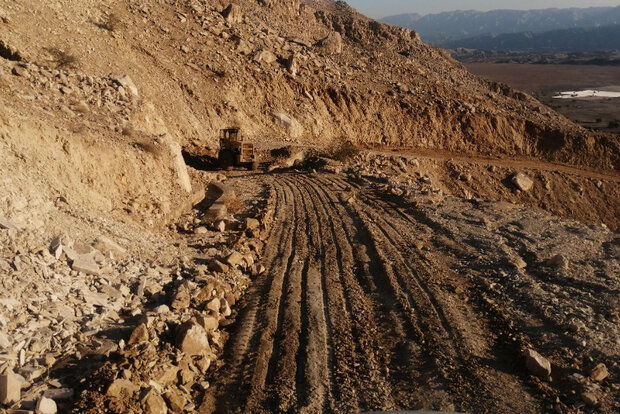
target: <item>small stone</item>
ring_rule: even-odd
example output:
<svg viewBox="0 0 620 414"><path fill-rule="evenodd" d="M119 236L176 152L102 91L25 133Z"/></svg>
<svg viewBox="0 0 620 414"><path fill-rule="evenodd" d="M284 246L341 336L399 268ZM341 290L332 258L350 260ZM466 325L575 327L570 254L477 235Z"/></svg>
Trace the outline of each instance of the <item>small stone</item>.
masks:
<svg viewBox="0 0 620 414"><path fill-rule="evenodd" d="M126 398L130 398L141 388L134 384L130 381L125 379L116 379L109 387L106 393L107 396L114 398L120 398L124 397Z"/></svg>
<svg viewBox="0 0 620 414"><path fill-rule="evenodd" d="M200 226L196 228L195 227L194 234L204 234L208 233L208 229L207 228L203 226Z"/></svg>
<svg viewBox="0 0 620 414"><path fill-rule="evenodd" d="M58 388L56 389L48 389L43 392L43 396L55 400L71 400L74 395L74 389L70 388Z"/></svg>
<svg viewBox="0 0 620 414"><path fill-rule="evenodd" d="M170 312L170 308L166 305L165 304L161 305L156 308L155 307L155 312L159 314L166 314Z"/></svg>
<svg viewBox="0 0 620 414"><path fill-rule="evenodd" d="M0 348L7 349L12 347L12 343L8 336L5 334L1 332L0 333Z"/></svg>
<svg viewBox="0 0 620 414"><path fill-rule="evenodd" d="M36 380L42 376L45 372L47 370L43 367L28 366L24 366L18 370L18 373L28 381L31 382Z"/></svg>
<svg viewBox="0 0 620 414"><path fill-rule="evenodd" d="M534 182L526 175L522 173L517 173L512 177L511 182L520 190L526 192L531 190L534 184Z"/></svg>
<svg viewBox="0 0 620 414"><path fill-rule="evenodd" d="M129 345L137 344L149 341L149 333L146 324L142 323L137 327L133 331L128 342Z"/></svg>
<svg viewBox="0 0 620 414"><path fill-rule="evenodd" d="M184 396L180 393L170 390L165 392L163 396L173 413L180 413L184 412L184 408L187 402Z"/></svg>
<svg viewBox="0 0 620 414"><path fill-rule="evenodd" d="M523 269L527 267L527 263L520 257L519 258L518 256L511 259L511 264L514 268L519 269Z"/></svg>
<svg viewBox="0 0 620 414"><path fill-rule="evenodd" d="M589 376L593 381L597 381L598 382L602 381L608 377L609 373L605 364L601 363L602 364L599 364L590 371Z"/></svg>
<svg viewBox="0 0 620 414"><path fill-rule="evenodd" d="M226 257L225 262L229 265L234 267L240 264L243 260L243 256L239 252L233 251L230 255Z"/></svg>
<svg viewBox="0 0 620 414"><path fill-rule="evenodd" d="M229 317L232 313L231 309L226 299L222 299L221 302L220 310L220 314L225 317Z"/></svg>
<svg viewBox="0 0 620 414"><path fill-rule="evenodd" d="M12 372L8 372L8 373L4 375L0 375L0 403L8 405L12 404L19 401L21 397L21 378L17 375Z"/></svg>
<svg viewBox="0 0 620 414"><path fill-rule="evenodd" d="M168 410L166 403L163 398L159 395L152 389L148 394L144 402L145 412L147 414L167 414Z"/></svg>
<svg viewBox="0 0 620 414"><path fill-rule="evenodd" d="M182 284L178 289L174 296L171 306L172 309L177 310L185 309L189 307L191 299L190 291L186 284Z"/></svg>
<svg viewBox="0 0 620 414"><path fill-rule="evenodd" d="M546 265L549 266L561 269L567 269L569 265L569 261L563 255L559 254L551 258L546 261Z"/></svg>
<svg viewBox="0 0 620 414"><path fill-rule="evenodd" d="M551 365L549 361L537 352L531 349L528 349L525 354L526 362L526 367L535 375L540 377L545 378L549 377L551 373Z"/></svg>
<svg viewBox="0 0 620 414"><path fill-rule="evenodd" d="M56 259L56 260L60 259L60 258L62 254L62 240L61 236L56 236L51 242L49 247L49 251Z"/></svg>
<svg viewBox="0 0 620 414"><path fill-rule="evenodd" d="M583 400L586 404L586 405L594 407L598 406L599 402L599 399L597 395L593 393L587 392L585 392L581 394L582 401Z"/></svg>
<svg viewBox="0 0 620 414"><path fill-rule="evenodd" d="M196 356L210 353L210 348L207 333L196 321L189 321L181 326L177 334L177 338L176 342L179 349L187 355Z"/></svg>
<svg viewBox="0 0 620 414"><path fill-rule="evenodd" d="M207 372L211 365L211 358L205 356L195 361L194 362L197 367L200 371L200 372L204 374Z"/></svg>
<svg viewBox="0 0 620 414"><path fill-rule="evenodd" d="M21 65L16 65L18 66L13 67L12 72L13 75L18 76L24 77L28 77L29 74L28 69Z"/></svg>
<svg viewBox="0 0 620 414"><path fill-rule="evenodd" d="M251 268L251 275L255 277L260 275L266 271L264 270L266 270L264 266L260 264L254 264Z"/></svg>
<svg viewBox="0 0 620 414"><path fill-rule="evenodd" d="M88 255L80 255L72 262L71 268L76 271L84 273L89 275L100 276L101 272L99 267L92 257Z"/></svg>
<svg viewBox="0 0 620 414"><path fill-rule="evenodd" d="M254 57L254 61L259 62L266 62L264 63L270 64L274 62L278 59L276 55L272 52L267 50L260 50L262 51L257 52Z"/></svg>
<svg viewBox="0 0 620 414"><path fill-rule="evenodd" d="M221 306L221 302L219 298L215 298L209 302L206 307L207 310L211 310L213 312L217 314L219 314Z"/></svg>
<svg viewBox="0 0 620 414"><path fill-rule="evenodd" d="M260 228L260 221L254 218L247 218L245 222L245 228L249 230L256 230Z"/></svg>
<svg viewBox="0 0 620 414"><path fill-rule="evenodd" d="M7 219L1 216L0 217L0 229L11 230L18 231L20 230L17 225L16 225Z"/></svg>
<svg viewBox="0 0 620 414"><path fill-rule="evenodd" d="M127 255L127 251L122 247L112 240L104 236L100 236L93 245L93 247L102 253L113 253L115 257L120 258L125 258Z"/></svg>
<svg viewBox="0 0 620 414"><path fill-rule="evenodd" d="M118 76L112 76L111 79L120 86L129 91L133 97L137 98L139 95L138 89L133 81L130 76L126 75L122 75Z"/></svg>
<svg viewBox="0 0 620 414"><path fill-rule="evenodd" d="M164 369L164 370L156 379L158 383L164 385L162 386L167 386L172 383L176 382L178 371L179 373L179 367L174 366L170 366Z"/></svg>
<svg viewBox="0 0 620 414"><path fill-rule="evenodd" d="M221 220L217 222L216 223L214 227L219 232L224 232L226 229L226 225L225 221Z"/></svg>
<svg viewBox="0 0 620 414"><path fill-rule="evenodd" d="M207 332L211 332L217 329L219 325L218 319L215 317L211 315L201 315L196 317L196 320L199 325L203 327Z"/></svg>
<svg viewBox="0 0 620 414"><path fill-rule="evenodd" d="M235 4L230 4L222 13L223 17L225 18L228 23L240 23L243 19L242 11L241 7Z"/></svg>
<svg viewBox="0 0 620 414"><path fill-rule="evenodd" d="M229 267L216 259L212 259L208 264L209 269L213 271L221 273L225 273L229 271Z"/></svg>
<svg viewBox="0 0 620 414"><path fill-rule="evenodd" d="M38 401L36 407L36 414L56 414L58 410L57 406L55 401L49 398L42 396Z"/></svg>

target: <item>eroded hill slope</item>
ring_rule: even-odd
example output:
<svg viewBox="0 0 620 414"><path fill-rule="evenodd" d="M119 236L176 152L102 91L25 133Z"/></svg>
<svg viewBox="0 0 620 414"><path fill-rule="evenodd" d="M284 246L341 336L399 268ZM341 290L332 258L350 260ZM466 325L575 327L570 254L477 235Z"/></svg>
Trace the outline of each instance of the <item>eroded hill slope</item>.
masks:
<svg viewBox="0 0 620 414"><path fill-rule="evenodd" d="M251 138L258 140L286 140L318 144L342 137L366 144L386 144L485 153L533 156L610 170L618 167L617 143L612 137L596 136L572 124L527 95L474 77L440 50L423 44L414 32L368 20L342 2L320 1L236 1L230 8L228 2L194 1L125 1L110 5L92 1L44 3L21 0L1 9L0 39L4 43L5 57L52 68L63 66L66 70L106 77L110 74L129 74L140 90L140 106L149 104L175 142L214 146L218 128L239 123ZM136 123L133 112L122 115L119 131ZM69 104L78 98L67 92L65 98Z"/></svg>

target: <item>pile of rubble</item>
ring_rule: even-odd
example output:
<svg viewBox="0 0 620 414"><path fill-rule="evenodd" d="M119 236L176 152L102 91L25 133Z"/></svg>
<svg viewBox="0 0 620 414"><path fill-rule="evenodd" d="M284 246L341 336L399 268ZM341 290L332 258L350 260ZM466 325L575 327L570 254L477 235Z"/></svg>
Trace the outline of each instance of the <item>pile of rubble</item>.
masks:
<svg viewBox="0 0 620 414"><path fill-rule="evenodd" d="M209 384L205 377L210 368L219 366L219 358L224 351L227 335L222 329L234 321L234 306L254 278L266 270L259 262L266 230L271 220L272 208L270 199L268 206L259 217L249 217L241 222L232 219L210 218L206 221L198 219L192 221L195 235L203 242L207 240L220 241L225 231L230 237L225 248L208 247L209 243L205 243L200 265L185 267L183 273L168 286L168 294L150 303L146 312L140 316L135 327L127 339L120 342L118 351L96 372L89 378L78 400L75 410L82 412L100 412L108 410L123 412L134 410L147 413L192 412ZM223 222L228 228L221 228Z"/></svg>
<svg viewBox="0 0 620 414"><path fill-rule="evenodd" d="M90 410L97 412L137 404L146 412L161 412L157 407L176 413L194 409L194 403L208 386L204 375L222 353L227 335L219 329L233 322L232 309L254 277L265 271L259 260L263 245L261 238L271 218L269 205L262 211L240 221L223 208L216 217L197 219L195 209L184 219L190 224L178 224L179 230L190 229L185 236L172 238L143 236L142 243L162 253L155 260L142 259L131 244L139 233L121 241L125 248L111 238L100 236L86 242L63 235L51 237L43 230L24 230L4 218L0 218L0 270L8 276L1 279L0 311L0 403L10 412L33 412L44 413L67 412L76 404L78 412Z"/></svg>

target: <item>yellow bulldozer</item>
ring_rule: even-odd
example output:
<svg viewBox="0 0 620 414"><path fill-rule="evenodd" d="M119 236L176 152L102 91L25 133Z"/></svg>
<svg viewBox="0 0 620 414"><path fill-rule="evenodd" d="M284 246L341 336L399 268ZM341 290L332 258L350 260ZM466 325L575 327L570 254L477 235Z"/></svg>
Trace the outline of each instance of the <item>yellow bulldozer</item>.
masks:
<svg viewBox="0 0 620 414"><path fill-rule="evenodd" d="M218 154L218 164L223 168L230 169L234 167L245 167L252 170L256 170L260 167L253 142L244 141L240 132L240 128L236 127L231 127L220 130L220 148Z"/></svg>

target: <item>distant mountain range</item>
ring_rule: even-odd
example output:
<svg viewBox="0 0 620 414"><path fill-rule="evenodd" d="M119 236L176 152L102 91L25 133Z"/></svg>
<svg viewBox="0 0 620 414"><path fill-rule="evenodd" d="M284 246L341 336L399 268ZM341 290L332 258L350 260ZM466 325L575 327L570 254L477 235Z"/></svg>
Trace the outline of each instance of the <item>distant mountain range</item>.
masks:
<svg viewBox="0 0 620 414"><path fill-rule="evenodd" d="M562 52L591 52L595 51L602 52L607 51L620 50L620 25L613 25L594 28L578 28L535 33L530 32L502 34L497 36L491 35L486 35L465 39L442 42L441 46L448 49L462 48L489 51L520 51L549 52L553 53Z"/></svg>
<svg viewBox="0 0 620 414"><path fill-rule="evenodd" d="M422 39L426 42L441 46L448 44L455 45L457 40L474 38L483 36L490 37L508 34L518 34L523 38L527 32L531 34L568 29L585 29L620 24L620 6L615 7L604 7L582 8L530 10L526 11L510 10L495 10L486 12L472 11L457 11L426 15L412 14L404 14L386 17L382 20L387 23L412 29L419 33Z"/></svg>

